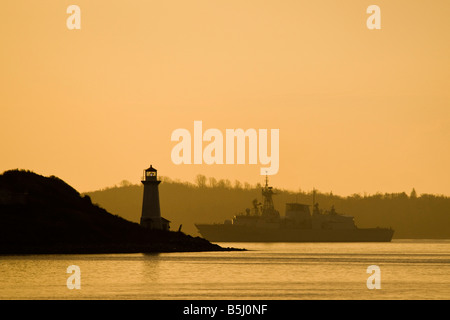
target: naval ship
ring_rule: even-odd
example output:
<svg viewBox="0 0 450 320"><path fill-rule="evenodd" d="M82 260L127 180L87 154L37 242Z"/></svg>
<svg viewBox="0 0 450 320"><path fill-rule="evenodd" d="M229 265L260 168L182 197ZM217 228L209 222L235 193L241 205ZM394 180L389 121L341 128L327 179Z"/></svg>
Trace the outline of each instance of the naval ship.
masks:
<svg viewBox="0 0 450 320"><path fill-rule="evenodd" d="M262 190L263 204L253 199L253 209L247 209L245 214L238 214L231 220L226 220L222 223L210 224L195 224L201 236L212 242L390 242L394 232L391 228L357 228L353 216L337 213L333 207L328 211L321 210L315 200L315 190L313 194L313 209L311 214L309 205L297 203L286 203L285 217L281 217L279 213L274 206L272 196L275 194L272 187L268 185L268 179L266 175L266 182Z"/></svg>

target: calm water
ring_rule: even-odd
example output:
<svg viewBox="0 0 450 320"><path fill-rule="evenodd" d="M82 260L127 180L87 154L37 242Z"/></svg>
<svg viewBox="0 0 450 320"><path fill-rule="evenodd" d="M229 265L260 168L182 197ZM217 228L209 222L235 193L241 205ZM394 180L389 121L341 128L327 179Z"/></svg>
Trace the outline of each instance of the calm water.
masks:
<svg viewBox="0 0 450 320"><path fill-rule="evenodd" d="M246 252L213 252L191 253L138 254L59 255L0 256L0 299L206 299L284 299L441 299L450 299L450 240L395 240L390 243L222 243L220 245L251 249ZM68 290L66 283L69 275L66 270L69 265L78 265L81 271L81 289ZM381 271L381 289L369 290L366 284L367 278L371 275L365 272L370 265L378 265Z"/></svg>

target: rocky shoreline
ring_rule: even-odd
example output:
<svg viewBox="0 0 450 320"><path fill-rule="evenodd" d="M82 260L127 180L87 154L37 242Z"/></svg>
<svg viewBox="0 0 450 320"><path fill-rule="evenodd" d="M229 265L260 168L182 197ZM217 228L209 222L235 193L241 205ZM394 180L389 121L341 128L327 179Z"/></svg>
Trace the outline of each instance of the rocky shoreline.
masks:
<svg viewBox="0 0 450 320"><path fill-rule="evenodd" d="M175 252L224 251L244 250L232 248L223 248L200 237L193 237L178 231L150 230L113 214L92 203L89 197L81 195L74 189L57 177L45 177L29 171L19 170L11 170L0 175L0 255L27 254L80 254L103 253L152 253Z"/></svg>

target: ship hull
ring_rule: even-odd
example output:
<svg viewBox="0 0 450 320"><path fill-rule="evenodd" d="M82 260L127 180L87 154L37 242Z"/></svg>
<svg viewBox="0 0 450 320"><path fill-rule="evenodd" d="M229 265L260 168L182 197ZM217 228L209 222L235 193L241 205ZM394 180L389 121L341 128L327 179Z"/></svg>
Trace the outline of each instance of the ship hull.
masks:
<svg viewBox="0 0 450 320"><path fill-rule="evenodd" d="M212 242L391 242L394 230L385 228L349 229L339 229L335 230L319 229L280 228L260 228L248 226L241 226L221 224L196 224L199 233L206 239Z"/></svg>

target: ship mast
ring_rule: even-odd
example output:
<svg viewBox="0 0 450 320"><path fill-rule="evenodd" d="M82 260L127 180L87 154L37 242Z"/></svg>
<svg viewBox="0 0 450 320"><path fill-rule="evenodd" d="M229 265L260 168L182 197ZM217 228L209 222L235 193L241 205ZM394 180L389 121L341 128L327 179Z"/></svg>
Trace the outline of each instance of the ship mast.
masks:
<svg viewBox="0 0 450 320"><path fill-rule="evenodd" d="M269 186L268 181L268 176L266 172L265 185L263 189L262 188L263 203L262 212L262 216L269 217L279 217L279 214L277 210L275 210L273 202L272 195L275 194L273 191L271 186Z"/></svg>
<svg viewBox="0 0 450 320"><path fill-rule="evenodd" d="M318 207L318 203L317 205L315 198L316 194L316 191L314 187L313 190L313 214L319 214L320 212Z"/></svg>
<svg viewBox="0 0 450 320"><path fill-rule="evenodd" d="M315 189L313 186L313 209L315 205Z"/></svg>

